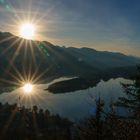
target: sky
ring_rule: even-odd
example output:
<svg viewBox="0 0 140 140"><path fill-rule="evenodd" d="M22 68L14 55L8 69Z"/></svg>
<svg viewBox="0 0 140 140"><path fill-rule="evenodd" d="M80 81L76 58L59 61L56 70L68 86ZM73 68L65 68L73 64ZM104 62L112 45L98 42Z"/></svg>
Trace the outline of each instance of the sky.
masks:
<svg viewBox="0 0 140 140"><path fill-rule="evenodd" d="M98 50L107 51L119 52L124 53L129 55L140 56L140 0L0 0L0 31L10 32L16 35L19 29L18 27L20 23L28 21L32 21L36 25L37 29L36 34L36 40L45 40L50 42L56 45L70 47L86 47L93 48Z"/></svg>

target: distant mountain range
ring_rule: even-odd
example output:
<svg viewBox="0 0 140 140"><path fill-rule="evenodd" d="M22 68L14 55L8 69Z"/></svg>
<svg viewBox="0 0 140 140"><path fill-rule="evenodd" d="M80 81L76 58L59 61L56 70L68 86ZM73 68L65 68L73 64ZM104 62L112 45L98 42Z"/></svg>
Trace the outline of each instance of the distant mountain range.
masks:
<svg viewBox="0 0 140 140"><path fill-rule="evenodd" d="M33 75L36 77L41 76L36 81L42 80L46 81L52 79L65 76L73 76L85 78L88 77L94 77L98 75L103 75L105 76L109 74L113 75L114 73L120 75L121 75L122 71L127 75L130 71L133 72L135 71L135 66L140 63L140 58L129 56L119 53L110 52L104 51L98 51L90 48L86 48L62 47L54 45L46 41L41 42L37 41L26 40L13 35L10 33L6 33L0 32L0 77L1 81L13 80L17 80L16 77L20 78L19 73L22 75L26 75L29 80Z"/></svg>

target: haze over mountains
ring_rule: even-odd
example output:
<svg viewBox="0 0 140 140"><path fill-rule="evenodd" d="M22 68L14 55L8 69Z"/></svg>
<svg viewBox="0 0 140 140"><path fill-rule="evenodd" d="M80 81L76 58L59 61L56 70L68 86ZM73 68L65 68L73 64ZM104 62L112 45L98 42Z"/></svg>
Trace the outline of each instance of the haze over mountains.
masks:
<svg viewBox="0 0 140 140"><path fill-rule="evenodd" d="M64 47L56 46L46 41L41 42L37 41L32 41L23 39L15 36L9 33L0 32L0 75L1 79L15 79L15 76L19 77L17 71L22 74L27 76L28 78L32 75L40 75L40 77L35 80L54 78L65 76L89 77L92 75L96 75L107 72L118 71L121 69L128 71L135 69L135 66L140 63L140 59L135 57L129 56L119 53L110 52L104 51L98 51L93 49L87 48L81 48L67 47L69 48Z"/></svg>

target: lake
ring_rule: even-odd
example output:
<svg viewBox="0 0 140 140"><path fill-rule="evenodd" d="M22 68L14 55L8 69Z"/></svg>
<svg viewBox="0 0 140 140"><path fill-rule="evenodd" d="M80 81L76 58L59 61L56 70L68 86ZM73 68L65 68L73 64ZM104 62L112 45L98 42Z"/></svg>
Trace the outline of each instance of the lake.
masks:
<svg viewBox="0 0 140 140"><path fill-rule="evenodd" d="M110 102L114 102L119 98L117 97L123 96L125 95L121 86L120 82L127 83L131 81L123 78L111 79L108 81L103 81L101 80L97 85L97 86L84 90L80 90L78 91L61 94L54 94L49 92L45 90L49 85L58 81L64 80L62 77L62 79L58 79L53 81L53 82L46 84L38 85L34 85L32 94L23 93L22 87L11 92L3 93L0 96L0 103L4 103L8 102L9 104L18 103L18 105L27 107L31 107L34 105L38 106L39 108L48 109L51 113L55 114L59 114L61 116L66 117L74 121L75 121L86 118L95 113L96 108L95 105L95 100L97 100L100 96L105 102L105 111L106 111L110 110L108 106ZM123 111L119 109L118 113L119 112L123 113Z"/></svg>

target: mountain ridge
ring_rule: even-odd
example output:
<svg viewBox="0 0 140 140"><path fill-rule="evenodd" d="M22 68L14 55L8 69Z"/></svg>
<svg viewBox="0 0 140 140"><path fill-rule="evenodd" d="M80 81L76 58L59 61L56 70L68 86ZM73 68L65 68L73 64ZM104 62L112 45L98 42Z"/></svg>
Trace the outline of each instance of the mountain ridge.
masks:
<svg viewBox="0 0 140 140"><path fill-rule="evenodd" d="M1 79L6 79L15 80L14 77L18 76L19 78L19 76L16 71L17 71L22 75L26 76L25 75L25 73L28 80L29 78L29 70L31 75L37 76L43 73L42 75L36 82L40 79L46 82L46 79L56 78L64 76L88 77L97 75L101 73L104 73L104 71L108 71L111 69L119 68L124 67L135 67L135 65L139 64L140 59L136 57L133 57L125 55L121 53L110 52L106 51L98 51L94 49L88 48L83 47L83 48L66 47L62 47L54 45L52 43L45 41L39 41L22 39L22 38L15 36L10 33L6 32L7 33L0 32L0 75ZM13 78L10 74L14 74Z"/></svg>

